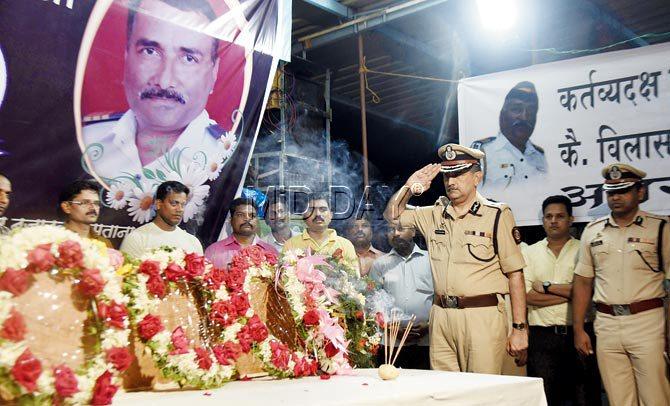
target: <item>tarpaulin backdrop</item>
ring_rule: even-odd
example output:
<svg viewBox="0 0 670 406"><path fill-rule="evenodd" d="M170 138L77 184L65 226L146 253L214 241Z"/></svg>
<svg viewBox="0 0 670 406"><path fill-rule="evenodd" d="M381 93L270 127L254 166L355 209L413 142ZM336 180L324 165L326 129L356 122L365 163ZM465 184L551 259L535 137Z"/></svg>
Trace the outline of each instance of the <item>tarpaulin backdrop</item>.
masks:
<svg viewBox="0 0 670 406"><path fill-rule="evenodd" d="M523 162L502 162L494 156L489 156L488 178L497 181L485 181L480 190L484 196L509 203L519 225L541 224L541 203L548 195L561 194L569 196L575 207L574 214L577 221L587 221L609 213L602 187L601 168L612 162L628 163L647 172L648 200L642 204L642 209L658 214L670 214L670 44L661 44L631 50L612 52L466 79L460 82L458 92L460 143L469 146L476 142L492 143L491 137L500 137L499 116L507 93L520 82L531 82L535 87L539 101L536 124L530 140L545 155L546 169L518 176Z"/></svg>
<svg viewBox="0 0 670 406"><path fill-rule="evenodd" d="M118 241L132 228L152 220L151 198L160 182L177 179L191 189L183 227L197 234L205 245L217 239L225 219L227 206L239 190L253 146L278 60L289 57L291 0L62 0L4 0L0 5L0 142L0 171L12 181L14 193L4 223L9 227L57 220L57 196L62 187L73 180L93 177L106 187L101 197L107 207L101 210L99 233Z"/></svg>

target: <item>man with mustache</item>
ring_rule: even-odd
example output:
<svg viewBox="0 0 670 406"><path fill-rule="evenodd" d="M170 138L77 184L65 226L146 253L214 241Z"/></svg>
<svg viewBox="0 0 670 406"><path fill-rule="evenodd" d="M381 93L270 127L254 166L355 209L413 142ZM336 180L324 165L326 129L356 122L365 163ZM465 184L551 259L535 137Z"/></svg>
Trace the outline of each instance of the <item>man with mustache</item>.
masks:
<svg viewBox="0 0 670 406"><path fill-rule="evenodd" d="M178 248L187 253L196 253L202 255L203 251L200 241L194 236L177 226L182 222L184 211L190 191L188 187L177 181L162 182L158 187L155 195L154 204L156 214L153 221L135 229L125 237L121 245L120 250L132 257L139 258L145 253L164 246Z"/></svg>
<svg viewBox="0 0 670 406"><path fill-rule="evenodd" d="M412 174L402 188L391 197L384 214L388 221L398 221L401 227L414 227L426 238L432 270L435 295L431 310L430 351L431 368L441 370L498 374L502 372L505 350L521 363L525 362L528 337L523 269L525 263L519 247L521 237L510 209L506 204L493 202L482 197L476 190L482 178L480 163L485 156L483 152L456 144L446 144L437 151L442 162L430 164ZM447 196L440 197L434 205L408 209L407 204L412 195L419 195L430 188L432 181L440 172ZM511 300L512 320L512 332L508 336L508 321L504 297L508 292Z"/></svg>
<svg viewBox="0 0 670 406"><path fill-rule="evenodd" d="M644 184L645 172L628 164L614 163L603 168L601 173L605 180L603 186L611 213L606 216L593 221L586 226L581 239L579 258L575 271L572 294L573 310L574 344L578 352L585 357L593 356L594 350L584 322L587 311L593 301L597 310L594 325L597 342L595 351L603 383L611 405L670 405L670 384L667 367L667 341L666 330L669 316L664 312L664 300L667 296L670 276L670 227L667 216L654 215L641 210L639 206L645 197L646 189Z"/></svg>
<svg viewBox="0 0 670 406"><path fill-rule="evenodd" d="M215 38L181 25L178 21L188 21L193 26L203 28L217 17L207 0L131 0L128 6L127 35L123 83L129 110L122 114L85 117L83 134L95 175L111 180L127 174L141 178L147 170L165 173L178 156L184 163L193 161L217 164L226 147L222 139L225 133L209 116L205 108L209 96L213 91L219 68L218 42Z"/></svg>
<svg viewBox="0 0 670 406"><path fill-rule="evenodd" d="M380 284L384 290L395 299L394 306L400 310L405 316L416 315L416 320L404 344L401 352L395 364L397 367L413 369L430 369L428 330L429 315L433 300L433 283L428 253L417 246L414 241L416 233L414 227L403 227L398 224L389 223L386 236L392 248L390 252L381 256L374 261L370 271L370 277ZM383 351L378 351L378 363L383 363ZM399 337L394 345L399 346Z"/></svg>
<svg viewBox="0 0 670 406"><path fill-rule="evenodd" d="M503 188L523 183L529 178L546 175L547 165L544 150L529 140L535 128L538 110L538 98L534 85L529 82L520 82L510 90L506 96L499 118L500 131L498 135L473 142L471 147L483 151L486 157L483 162L483 185L488 187Z"/></svg>
<svg viewBox="0 0 670 406"><path fill-rule="evenodd" d="M230 208L230 221L232 229L232 235L225 239L211 244L205 251L205 255L212 263L216 268L226 268L236 254L242 249L249 246L256 245L268 252L279 254L273 246L262 240L257 236L258 226L258 217L257 213L258 209L254 200L249 198L237 198L232 201Z"/></svg>
<svg viewBox="0 0 670 406"><path fill-rule="evenodd" d="M0 175L0 217L4 216L5 213L10 204L10 199L12 191L12 187L11 183L7 177L1 174ZM9 233L9 229L4 225L0 225L0 236Z"/></svg>
<svg viewBox="0 0 670 406"><path fill-rule="evenodd" d="M288 240L285 244L282 252L286 252L297 249L308 250L313 254L318 254L329 256L339 252L345 264L350 267L360 276L359 262L354 247L351 242L344 238L337 235L336 230L328 228L333 216L333 214L330 208L329 196L324 193L315 193L309 196L307 209L303 217L307 228L303 232L303 233Z"/></svg>
<svg viewBox="0 0 670 406"><path fill-rule="evenodd" d="M346 231L347 233L347 238L352 242L359 260L361 272L361 276L367 276L374 261L383 254L382 252L372 246L373 229L370 220L366 217L362 217L358 218L355 218L348 223Z"/></svg>
<svg viewBox="0 0 670 406"><path fill-rule="evenodd" d="M287 209L286 200L282 194L274 193L269 196L266 203L265 218L266 222L272 231L264 237L264 241L273 246L277 251L281 251L286 241L291 238L300 234L299 229L290 228L290 214Z"/></svg>
<svg viewBox="0 0 670 406"><path fill-rule="evenodd" d="M97 240L102 242L109 248L113 247L110 241L106 238L96 233L92 226L97 222L100 212L101 205L100 196L100 187L94 180L78 180L71 183L62 190L59 196L58 204L61 212L66 218L64 224L65 228L78 234L82 237Z"/></svg>
<svg viewBox="0 0 670 406"><path fill-rule="evenodd" d="M547 197L542 204L543 222L546 238L526 248L524 252L527 264L524 270L527 295L529 328L528 375L542 378L547 399L549 405L560 405L566 402L577 405L596 405L601 403L601 391L600 378L595 357L579 357L574 348L573 338L571 293L573 277L579 250L579 241L570 235L570 228L574 219L572 215L572 203L568 197L561 195ZM590 310L586 316L585 331L595 340L593 329L593 314Z"/></svg>

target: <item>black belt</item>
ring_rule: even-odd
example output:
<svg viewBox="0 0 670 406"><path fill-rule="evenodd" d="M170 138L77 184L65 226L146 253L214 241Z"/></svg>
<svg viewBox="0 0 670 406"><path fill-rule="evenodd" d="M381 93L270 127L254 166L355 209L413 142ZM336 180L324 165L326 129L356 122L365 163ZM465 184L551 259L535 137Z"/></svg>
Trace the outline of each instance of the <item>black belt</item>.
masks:
<svg viewBox="0 0 670 406"><path fill-rule="evenodd" d="M572 328L574 328L570 325L555 325L553 326L530 326L531 331L532 330L538 330L552 332L553 334L560 335L566 335L572 332Z"/></svg>

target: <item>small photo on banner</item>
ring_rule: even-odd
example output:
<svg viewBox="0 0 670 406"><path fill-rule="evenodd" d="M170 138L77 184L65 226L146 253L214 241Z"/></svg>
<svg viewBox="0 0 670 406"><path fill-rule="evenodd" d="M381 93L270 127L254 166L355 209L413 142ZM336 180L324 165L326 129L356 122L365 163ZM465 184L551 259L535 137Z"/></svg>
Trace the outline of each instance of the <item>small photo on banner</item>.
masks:
<svg viewBox="0 0 670 406"><path fill-rule="evenodd" d="M647 197L640 208L661 215L670 214L670 118L666 111L670 101L670 73L667 62L670 55L670 44L660 44L630 50L610 52L464 79L458 86L459 134L461 144L482 150L485 154L482 165L484 176L480 189L482 196L510 204L518 225L541 225L541 203L550 195L565 195L571 199L575 221L586 222L608 214L609 210L603 189L602 167L617 162L632 165L647 173L644 183Z"/></svg>

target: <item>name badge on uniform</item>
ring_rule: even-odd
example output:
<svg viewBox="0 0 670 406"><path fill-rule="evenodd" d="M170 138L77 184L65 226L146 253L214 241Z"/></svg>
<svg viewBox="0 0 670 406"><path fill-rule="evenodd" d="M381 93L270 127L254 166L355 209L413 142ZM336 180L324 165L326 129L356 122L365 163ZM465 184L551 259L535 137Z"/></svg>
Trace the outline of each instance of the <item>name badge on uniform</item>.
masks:
<svg viewBox="0 0 670 406"><path fill-rule="evenodd" d="M602 245L603 245L603 241L601 240L597 240L599 241L592 241L590 244L591 247L596 247Z"/></svg>
<svg viewBox="0 0 670 406"><path fill-rule="evenodd" d="M438 230L434 230L435 234L442 235L446 235L446 231L445 230L437 229Z"/></svg>

